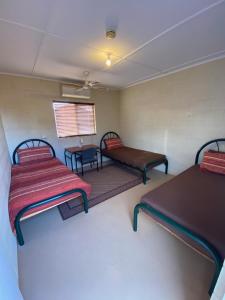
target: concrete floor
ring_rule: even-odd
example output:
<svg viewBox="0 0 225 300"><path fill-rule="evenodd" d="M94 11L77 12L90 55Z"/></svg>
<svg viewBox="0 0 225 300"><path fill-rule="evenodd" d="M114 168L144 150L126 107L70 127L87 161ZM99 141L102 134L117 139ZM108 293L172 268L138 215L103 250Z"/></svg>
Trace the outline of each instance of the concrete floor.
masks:
<svg viewBox="0 0 225 300"><path fill-rule="evenodd" d="M171 178L157 171L153 171L151 181L145 186L141 184L90 209L87 215L82 213L63 222L57 209L57 207L23 222L22 228L25 240L25 245L18 248L19 264L20 287L25 300L138 300L202 300L209 299L207 292L213 271L213 264L205 259L171 235L159 226L146 214L140 212L138 233L134 233L131 226L133 208L143 194Z"/></svg>

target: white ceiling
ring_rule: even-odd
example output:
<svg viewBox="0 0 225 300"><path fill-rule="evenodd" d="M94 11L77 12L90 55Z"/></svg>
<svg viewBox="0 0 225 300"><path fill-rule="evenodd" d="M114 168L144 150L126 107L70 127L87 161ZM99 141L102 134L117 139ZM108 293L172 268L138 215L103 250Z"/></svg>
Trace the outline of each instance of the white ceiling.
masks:
<svg viewBox="0 0 225 300"><path fill-rule="evenodd" d="M108 85L123 87L198 63L225 56L225 1L205 0L110 0L0 0L0 72L69 80L81 79L84 70L90 70L90 79L98 81ZM113 40L107 40L104 35L107 28L115 28L118 36ZM112 54L113 65L109 68L104 65L108 51Z"/></svg>

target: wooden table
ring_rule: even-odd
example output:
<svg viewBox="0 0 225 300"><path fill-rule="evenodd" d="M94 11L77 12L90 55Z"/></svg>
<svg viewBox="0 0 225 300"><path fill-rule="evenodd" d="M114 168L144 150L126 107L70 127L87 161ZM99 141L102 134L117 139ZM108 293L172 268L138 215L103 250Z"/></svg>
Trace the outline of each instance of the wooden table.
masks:
<svg viewBox="0 0 225 300"><path fill-rule="evenodd" d="M80 147L78 146L66 148L64 150L64 155L66 166L68 165L67 163L67 159L69 159L71 164L72 171L74 170L73 161L73 157L74 157L76 169L76 172L78 172L77 162L76 155L76 154L80 153L85 150L92 148L97 148L95 149L99 150L99 147L97 145L93 144L88 144Z"/></svg>

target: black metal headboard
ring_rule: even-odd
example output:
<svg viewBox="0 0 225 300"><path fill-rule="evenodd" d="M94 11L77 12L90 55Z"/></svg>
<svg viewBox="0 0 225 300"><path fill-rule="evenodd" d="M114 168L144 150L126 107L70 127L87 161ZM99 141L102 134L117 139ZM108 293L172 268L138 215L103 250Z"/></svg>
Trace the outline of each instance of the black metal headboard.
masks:
<svg viewBox="0 0 225 300"><path fill-rule="evenodd" d="M216 149L219 153L221 149L220 146L220 142L225 142L225 138L218 138L220 139L215 139L210 141L206 143L202 146L201 146L196 155L195 162L195 164L198 164L199 160L199 157L203 149L204 149L210 145L214 144L216 145Z"/></svg>
<svg viewBox="0 0 225 300"><path fill-rule="evenodd" d="M100 151L101 151L105 148L105 144L104 141L108 139L115 138L120 138L120 136L115 132L112 131L105 133L101 139L100 144Z"/></svg>
<svg viewBox="0 0 225 300"><path fill-rule="evenodd" d="M55 157L55 151L52 145L46 141L41 139L29 139L22 142L17 146L13 152L13 157L12 155L13 160L13 164L17 164L18 163L17 154L18 149L23 148L30 148L37 147L45 145L49 146L52 152L52 156Z"/></svg>

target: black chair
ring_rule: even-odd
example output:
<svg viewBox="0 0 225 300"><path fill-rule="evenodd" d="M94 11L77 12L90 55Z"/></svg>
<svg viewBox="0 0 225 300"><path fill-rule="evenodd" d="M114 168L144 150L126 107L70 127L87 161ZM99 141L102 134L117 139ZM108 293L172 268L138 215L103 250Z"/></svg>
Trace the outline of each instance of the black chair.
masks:
<svg viewBox="0 0 225 300"><path fill-rule="evenodd" d="M84 173L83 168L84 165L89 164L92 168L92 164L97 163L97 171L99 171L98 162L98 155L97 148L89 148L82 151L83 152L76 153L76 161L80 162L82 170L82 177Z"/></svg>

